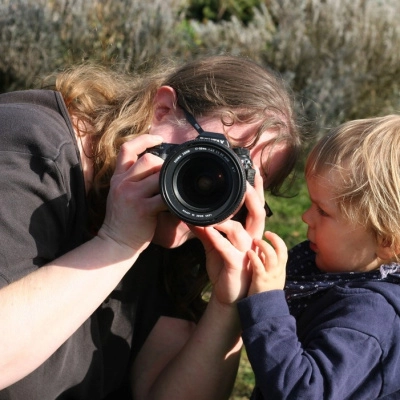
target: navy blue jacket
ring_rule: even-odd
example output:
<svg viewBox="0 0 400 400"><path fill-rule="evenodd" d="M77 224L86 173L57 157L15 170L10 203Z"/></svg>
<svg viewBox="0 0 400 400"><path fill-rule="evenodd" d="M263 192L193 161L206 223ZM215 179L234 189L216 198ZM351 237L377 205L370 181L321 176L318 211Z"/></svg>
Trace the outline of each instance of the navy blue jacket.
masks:
<svg viewBox="0 0 400 400"><path fill-rule="evenodd" d="M256 386L251 399L273 399L317 400L330 399L334 400L355 399L365 400L382 398L391 399L400 399L400 286L395 279L390 281L369 279L343 281L339 279L336 283L308 298L307 305L296 317L290 313L284 290L275 290L254 295L240 301L238 307L243 330L242 334L248 356L256 378Z"/></svg>

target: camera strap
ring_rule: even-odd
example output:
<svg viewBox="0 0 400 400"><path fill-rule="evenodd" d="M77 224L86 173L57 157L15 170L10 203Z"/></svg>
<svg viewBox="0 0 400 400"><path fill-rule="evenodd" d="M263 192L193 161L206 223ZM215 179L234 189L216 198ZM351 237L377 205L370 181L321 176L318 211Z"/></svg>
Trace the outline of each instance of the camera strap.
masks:
<svg viewBox="0 0 400 400"><path fill-rule="evenodd" d="M187 111L186 109L181 107L184 112L186 119L199 134L205 133L203 129L198 123L192 114Z"/></svg>

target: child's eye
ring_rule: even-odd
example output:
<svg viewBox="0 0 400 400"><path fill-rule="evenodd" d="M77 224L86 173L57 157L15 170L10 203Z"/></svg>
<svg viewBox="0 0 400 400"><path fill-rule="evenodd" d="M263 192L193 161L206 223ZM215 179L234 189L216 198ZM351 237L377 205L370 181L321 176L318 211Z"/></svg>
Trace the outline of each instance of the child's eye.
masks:
<svg viewBox="0 0 400 400"><path fill-rule="evenodd" d="M328 216L328 215L324 210L319 207L317 207L317 212L322 216Z"/></svg>

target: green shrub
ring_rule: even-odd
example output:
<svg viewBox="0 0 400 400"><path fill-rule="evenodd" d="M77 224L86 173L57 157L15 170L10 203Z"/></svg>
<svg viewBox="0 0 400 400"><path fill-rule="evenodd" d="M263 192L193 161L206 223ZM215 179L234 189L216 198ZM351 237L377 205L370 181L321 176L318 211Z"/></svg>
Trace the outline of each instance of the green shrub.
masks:
<svg viewBox="0 0 400 400"><path fill-rule="evenodd" d="M326 128L349 119L392 112L399 109L400 41L400 26L397 22L400 6L398 0L327 0L323 1L305 0L231 0L227 1L205 0L155 0L149 3L138 0L1 0L0 10L0 91L33 87L40 76L79 61L93 59L105 64L112 63L127 71L136 71L172 58L180 61L206 54L230 53L250 57L280 72L293 89L298 101L299 110L304 114L310 134L320 135ZM214 14L212 18L190 19L195 7L203 10L207 5Z"/></svg>
<svg viewBox="0 0 400 400"><path fill-rule="evenodd" d="M259 7L261 2L258 0L190 0L187 10L187 17L193 19L203 22L211 20L210 21L218 22L222 20L229 21L234 16L239 20L245 24L247 24L254 18L254 7Z"/></svg>
<svg viewBox="0 0 400 400"><path fill-rule="evenodd" d="M326 128L346 120L388 113L399 109L400 51L400 26L397 21L400 9L400 3L396 0L331 0L321 1L299 0L271 0L269 10L277 28L270 48L263 55L264 61L271 64L284 75L295 91L304 108L309 119L315 121L319 132L323 132Z"/></svg>
<svg viewBox="0 0 400 400"><path fill-rule="evenodd" d="M175 56L185 58L189 56L187 47L176 37L177 29L183 18L179 13L181 6L181 0L155 0L151 2L144 2L140 0L77 0L73 1L61 0L3 0L0 4L0 66L0 92L35 86L38 78L70 64L90 59L106 64L112 63L127 71L134 71L165 58L169 58Z"/></svg>

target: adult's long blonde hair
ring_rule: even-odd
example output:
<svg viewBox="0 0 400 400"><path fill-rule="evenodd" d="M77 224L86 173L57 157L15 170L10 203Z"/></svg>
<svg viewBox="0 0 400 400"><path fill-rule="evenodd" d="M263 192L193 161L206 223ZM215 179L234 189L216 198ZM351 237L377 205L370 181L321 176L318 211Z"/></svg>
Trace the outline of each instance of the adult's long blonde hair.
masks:
<svg viewBox="0 0 400 400"><path fill-rule="evenodd" d="M114 170L117 156L121 145L136 136L147 132L153 116L153 102L158 88L164 85L174 87L178 98L178 105L184 107L196 117L205 116L212 116L220 118L224 124L229 125L238 122L260 122L260 127L250 142L241 144L251 148L265 130L273 130L277 132L276 140L266 146L262 161L264 171L268 175L268 151L274 143L285 142L288 148L287 157L283 167L270 180L269 190L274 194L278 194L283 182L293 168L299 154L300 140L294 116L292 100L283 82L271 71L249 60L240 57L226 56L213 56L195 60L179 67L165 65L145 73L134 75L126 74L94 65L82 65L66 70L57 76L55 87L62 95L69 111L78 121L81 135L91 135L93 146L94 177L93 188L89 197L91 208L97 211L96 226L100 225L104 216L104 207L110 180Z"/></svg>

